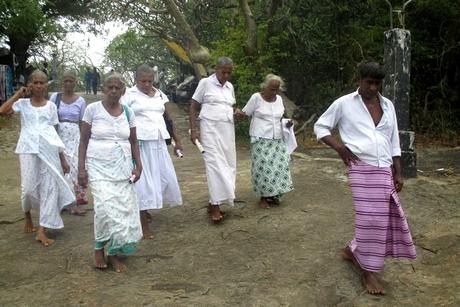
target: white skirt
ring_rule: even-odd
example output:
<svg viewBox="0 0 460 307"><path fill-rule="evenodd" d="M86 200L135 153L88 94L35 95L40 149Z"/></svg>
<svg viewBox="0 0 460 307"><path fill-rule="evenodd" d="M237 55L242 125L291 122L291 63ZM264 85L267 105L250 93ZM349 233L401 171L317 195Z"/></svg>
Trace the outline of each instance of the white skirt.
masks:
<svg viewBox="0 0 460 307"><path fill-rule="evenodd" d="M59 229L64 227L63 221L60 215L60 211L65 207L75 202L75 196L64 178L59 157L58 148L49 144L42 138L40 138L40 152L37 154L19 154L21 174L21 202L23 211L27 212L34 208L39 208L39 223L42 227L54 229Z"/></svg>
<svg viewBox="0 0 460 307"><path fill-rule="evenodd" d="M234 126L233 122L225 122L200 119L201 142L205 151L203 155L205 163L208 187L210 199L209 202L215 205L225 203L232 205L235 197L236 171L236 159L235 136Z"/></svg>
<svg viewBox="0 0 460 307"><path fill-rule="evenodd" d="M72 182L71 188L74 189L74 184L78 183L77 179L78 171L78 150L80 138L80 129L77 123L63 122L58 124L58 134L65 146L64 154L67 161L70 167L69 176Z"/></svg>
<svg viewBox="0 0 460 307"><path fill-rule="evenodd" d="M131 156L126 156L123 152L121 146L115 148L112 152L114 156L114 160L107 160L88 157L86 163L91 191L93 195L94 209L94 232L96 244L96 249L100 249L107 245L106 249L109 255L114 255L120 253L128 254L134 251L136 245L142 237L142 233L135 189L128 181L133 167Z"/></svg>
<svg viewBox="0 0 460 307"><path fill-rule="evenodd" d="M173 206L182 205L182 198L177 178L173 164L164 140L160 138L159 140L140 141L140 153L143 169L140 179L135 184L138 200L140 210L159 209L167 206L171 207Z"/></svg>

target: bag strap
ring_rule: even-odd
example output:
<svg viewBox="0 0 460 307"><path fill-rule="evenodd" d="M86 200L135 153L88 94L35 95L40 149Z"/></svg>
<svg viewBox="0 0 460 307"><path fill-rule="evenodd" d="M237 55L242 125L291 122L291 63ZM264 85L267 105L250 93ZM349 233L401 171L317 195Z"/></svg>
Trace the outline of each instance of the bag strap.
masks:
<svg viewBox="0 0 460 307"><path fill-rule="evenodd" d="M56 106L58 110L61 102L62 93L60 92L58 93L57 94L55 98L55 101L54 101L56 105Z"/></svg>
<svg viewBox="0 0 460 307"><path fill-rule="evenodd" d="M122 104L123 109L126 117L128 121L129 124L129 113L128 109L126 105Z"/></svg>

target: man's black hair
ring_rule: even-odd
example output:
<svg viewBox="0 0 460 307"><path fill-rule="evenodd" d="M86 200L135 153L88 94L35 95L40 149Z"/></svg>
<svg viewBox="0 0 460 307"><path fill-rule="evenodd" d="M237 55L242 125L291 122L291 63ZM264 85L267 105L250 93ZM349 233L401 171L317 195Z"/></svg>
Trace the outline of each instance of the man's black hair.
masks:
<svg viewBox="0 0 460 307"><path fill-rule="evenodd" d="M359 68L359 73L360 79L363 79L368 77L380 80L383 80L385 76L385 72L380 64L376 62L371 60L372 61L367 61L360 64L358 70Z"/></svg>

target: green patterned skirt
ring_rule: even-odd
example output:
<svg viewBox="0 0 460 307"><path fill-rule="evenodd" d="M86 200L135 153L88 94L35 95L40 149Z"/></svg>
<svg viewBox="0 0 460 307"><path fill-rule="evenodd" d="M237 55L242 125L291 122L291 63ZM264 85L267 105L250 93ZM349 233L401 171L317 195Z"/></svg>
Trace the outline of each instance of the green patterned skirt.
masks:
<svg viewBox="0 0 460 307"><path fill-rule="evenodd" d="M260 197L280 197L284 194L293 190L293 185L289 167L290 157L285 142L281 139L264 139L260 138L251 144L251 165L252 181L254 192Z"/></svg>

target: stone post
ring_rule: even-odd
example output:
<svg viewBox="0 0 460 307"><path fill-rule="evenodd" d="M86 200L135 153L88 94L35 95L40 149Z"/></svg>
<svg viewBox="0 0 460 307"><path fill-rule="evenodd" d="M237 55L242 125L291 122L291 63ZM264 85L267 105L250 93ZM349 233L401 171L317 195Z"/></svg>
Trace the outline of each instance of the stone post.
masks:
<svg viewBox="0 0 460 307"><path fill-rule="evenodd" d="M397 115L402 155L402 168L403 176L407 178L412 178L417 176L416 161L416 155L414 143L415 139L415 132L409 131L410 127L409 101L410 93L410 69L411 47L411 36L409 31L404 29L394 28L384 33L384 66L386 74L383 84L383 95L393 101Z"/></svg>

